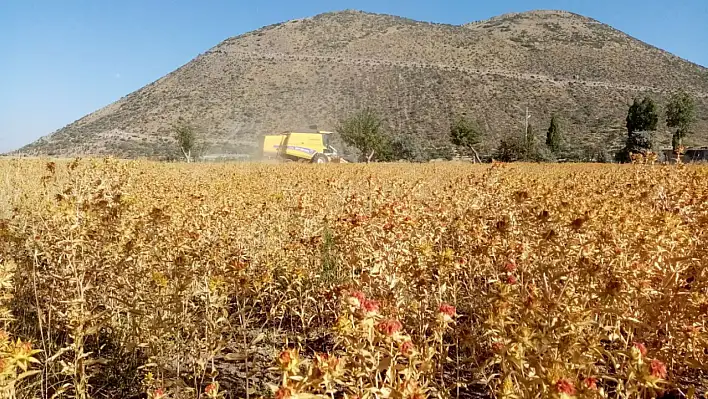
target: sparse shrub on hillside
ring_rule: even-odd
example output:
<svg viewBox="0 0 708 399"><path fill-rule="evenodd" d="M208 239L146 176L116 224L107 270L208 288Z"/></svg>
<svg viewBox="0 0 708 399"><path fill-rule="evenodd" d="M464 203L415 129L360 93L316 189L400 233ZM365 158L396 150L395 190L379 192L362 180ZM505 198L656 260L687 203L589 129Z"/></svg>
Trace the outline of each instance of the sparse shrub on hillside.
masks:
<svg viewBox="0 0 708 399"><path fill-rule="evenodd" d="M690 95L683 90L680 90L673 94L668 103L666 109L666 123L668 127L676 129L672 137L672 146L675 151L683 145L683 140L690 132L692 127L696 120L695 101Z"/></svg>

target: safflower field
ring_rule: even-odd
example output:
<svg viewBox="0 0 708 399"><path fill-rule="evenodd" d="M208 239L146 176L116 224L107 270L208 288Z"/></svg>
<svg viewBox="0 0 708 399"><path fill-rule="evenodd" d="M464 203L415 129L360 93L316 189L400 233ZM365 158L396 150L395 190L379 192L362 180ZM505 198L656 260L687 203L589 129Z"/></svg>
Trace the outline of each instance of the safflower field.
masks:
<svg viewBox="0 0 708 399"><path fill-rule="evenodd" d="M687 165L503 164L432 163L428 164L176 164L105 159L0 161L0 398L262 398L612 398L705 397L708 366L708 273L708 167Z"/></svg>

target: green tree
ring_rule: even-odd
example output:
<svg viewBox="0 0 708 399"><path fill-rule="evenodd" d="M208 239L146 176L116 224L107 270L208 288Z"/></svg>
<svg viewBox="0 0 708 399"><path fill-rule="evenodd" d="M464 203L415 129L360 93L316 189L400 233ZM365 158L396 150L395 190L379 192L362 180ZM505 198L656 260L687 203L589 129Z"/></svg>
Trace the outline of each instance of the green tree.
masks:
<svg viewBox="0 0 708 399"><path fill-rule="evenodd" d="M524 161L531 162L548 162L554 159L553 154L550 153L547 147L543 146L541 141L537 138L532 125L528 124L526 133L522 135L512 135L502 139L495 153L494 158L504 162Z"/></svg>
<svg viewBox="0 0 708 399"><path fill-rule="evenodd" d="M546 146L550 149L553 154L557 154L560 150L561 140L561 134L557 119L555 115L553 115L550 122L546 137Z"/></svg>
<svg viewBox="0 0 708 399"><path fill-rule="evenodd" d="M180 117L177 122L172 124L172 130L178 147L188 163L193 161L193 156L197 153L201 146L198 142L197 132L195 127Z"/></svg>
<svg viewBox="0 0 708 399"><path fill-rule="evenodd" d="M674 93L670 99L666 109L666 122L668 127L676 129L673 135L672 144L675 152L682 144L684 139L690 132L692 126L696 119L695 110L695 103L692 97L683 90L679 90L678 92Z"/></svg>
<svg viewBox="0 0 708 399"><path fill-rule="evenodd" d="M626 120L626 126L629 134L636 131L655 131L656 129L659 118L656 105L650 97L646 96L640 102L637 98L629 108Z"/></svg>
<svg viewBox="0 0 708 399"><path fill-rule="evenodd" d="M589 144L584 146L580 149L580 153L573 157L576 161L577 160L584 162L594 162L603 163L610 162L611 158L608 152L604 143L600 141L593 144Z"/></svg>
<svg viewBox="0 0 708 399"><path fill-rule="evenodd" d="M405 160L411 162L426 162L431 159L428 151L426 151L426 141L411 134L406 135L402 135L392 140L390 147L390 160L394 161L401 160Z"/></svg>
<svg viewBox="0 0 708 399"><path fill-rule="evenodd" d="M368 107L340 121L336 129L345 143L354 147L361 152L361 158L367 162L371 162L377 154L381 155L377 158L385 160L391 156L391 142L387 136L383 133L383 120L379 117L375 111Z"/></svg>
<svg viewBox="0 0 708 399"><path fill-rule="evenodd" d="M631 154L645 154L653 149L653 141L651 136L651 132L645 131L633 131L628 136L625 148L622 149L616 156L617 161L622 162L631 162Z"/></svg>
<svg viewBox="0 0 708 399"><path fill-rule="evenodd" d="M616 160L620 162L630 162L632 153L638 153L645 154L652 149L653 145L652 140L651 133L655 131L658 123L659 117L656 105L650 97L646 96L640 101L635 98L632 105L629 107L626 119L626 125L628 133L625 147L616 154Z"/></svg>
<svg viewBox="0 0 708 399"><path fill-rule="evenodd" d="M450 130L450 139L451 143L463 151L467 155L474 155L474 162L481 162L475 147L480 143L482 135L482 130L476 122L462 117L459 117L453 121Z"/></svg>
<svg viewBox="0 0 708 399"><path fill-rule="evenodd" d="M424 149L424 157L426 160L439 159L444 159L450 161L454 159L454 150L453 146L449 143L438 144L438 143L432 144Z"/></svg>
<svg viewBox="0 0 708 399"><path fill-rule="evenodd" d="M501 139L498 147L495 152L494 158L503 162L512 162L525 160L526 152L526 144L524 140L514 136L512 136Z"/></svg>

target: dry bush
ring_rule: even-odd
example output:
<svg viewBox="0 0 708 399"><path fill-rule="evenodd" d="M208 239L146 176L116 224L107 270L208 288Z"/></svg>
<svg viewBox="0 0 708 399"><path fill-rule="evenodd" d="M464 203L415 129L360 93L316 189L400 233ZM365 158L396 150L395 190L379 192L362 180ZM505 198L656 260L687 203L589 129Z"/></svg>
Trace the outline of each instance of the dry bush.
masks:
<svg viewBox="0 0 708 399"><path fill-rule="evenodd" d="M411 164L274 165L252 164L187 165L88 159L50 162L35 160L0 163L6 175L22 175L25 180L10 217L0 221L2 259L5 305L16 319L1 328L37 348L35 374L16 382L13 374L0 381L20 384L20 397L129 397L143 393L151 397L383 397L400 398L497 396L505 398L576 397L645 398L670 393L704 393L708 353L708 278L705 271L708 212L707 168L684 165L654 166L651 159L633 165Z"/></svg>

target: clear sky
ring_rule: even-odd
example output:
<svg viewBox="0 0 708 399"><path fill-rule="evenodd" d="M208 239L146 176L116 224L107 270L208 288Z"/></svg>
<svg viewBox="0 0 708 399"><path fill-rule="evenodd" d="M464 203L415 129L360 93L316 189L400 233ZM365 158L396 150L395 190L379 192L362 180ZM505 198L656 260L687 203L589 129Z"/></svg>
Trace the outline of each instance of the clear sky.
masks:
<svg viewBox="0 0 708 399"><path fill-rule="evenodd" d="M418 20L458 24L484 19L504 13L541 9L564 9L597 19L644 41L704 66L708 66L708 0L493 0L441 0L437 2L425 0L192 0L0 0L0 153L17 148L54 131L97 109L109 104L172 71L227 38L273 23L316 15L323 12L347 9L393 14Z"/></svg>

